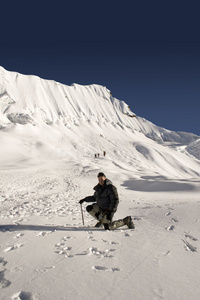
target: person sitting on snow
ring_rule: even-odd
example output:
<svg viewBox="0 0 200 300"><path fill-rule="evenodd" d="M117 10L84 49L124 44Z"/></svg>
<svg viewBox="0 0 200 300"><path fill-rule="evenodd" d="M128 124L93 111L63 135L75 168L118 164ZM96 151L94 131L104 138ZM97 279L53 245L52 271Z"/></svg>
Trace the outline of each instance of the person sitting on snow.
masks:
<svg viewBox="0 0 200 300"><path fill-rule="evenodd" d="M94 227L100 227L103 225L105 229L112 230L116 229L122 226L127 225L131 229L135 228L134 224L130 216L128 216L123 219L118 220L114 221L112 220L115 212L116 212L118 207L119 201L118 193L116 188L109 179L107 179L104 173L100 172L97 177L99 182L94 188L95 191L93 196L88 196L78 202L81 204L84 202L96 202L87 206L86 209L88 213L98 220L98 223Z"/></svg>

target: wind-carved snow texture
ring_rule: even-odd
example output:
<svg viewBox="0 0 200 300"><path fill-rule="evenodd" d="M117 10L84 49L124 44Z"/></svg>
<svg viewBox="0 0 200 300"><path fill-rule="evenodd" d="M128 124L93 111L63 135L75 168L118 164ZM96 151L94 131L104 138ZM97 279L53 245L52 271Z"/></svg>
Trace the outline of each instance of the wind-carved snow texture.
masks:
<svg viewBox="0 0 200 300"><path fill-rule="evenodd" d="M15 101L9 96L10 95L6 93L8 92L2 92L4 93L0 94L0 103L2 104L9 105L15 103ZM5 114L5 111L4 112Z"/></svg>
<svg viewBox="0 0 200 300"><path fill-rule="evenodd" d="M36 125L32 118L27 114L22 113L18 113L14 114L15 113L9 113L11 114L7 114L7 118L13 123L18 123L23 125L26 124L31 123L29 124Z"/></svg>
<svg viewBox="0 0 200 300"><path fill-rule="evenodd" d="M195 157L200 160L200 155L199 151L200 147L200 139L197 140L189 144L185 149L186 151Z"/></svg>

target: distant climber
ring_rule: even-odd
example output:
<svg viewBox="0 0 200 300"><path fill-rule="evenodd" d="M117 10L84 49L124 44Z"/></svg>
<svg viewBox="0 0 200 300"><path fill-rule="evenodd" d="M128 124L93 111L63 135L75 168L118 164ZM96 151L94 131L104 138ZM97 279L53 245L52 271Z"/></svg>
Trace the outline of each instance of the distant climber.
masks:
<svg viewBox="0 0 200 300"><path fill-rule="evenodd" d="M95 227L99 227L104 226L104 230L113 230L125 225L127 225L129 229L134 229L135 227L131 217L129 216L119 220L113 221L114 214L117 210L118 205L119 201L118 193L116 188L109 179L107 179L104 173L101 172L97 175L99 183L94 187L95 192L93 196L88 196L78 202L81 204L84 202L95 202L92 204L87 206L86 209L88 213L98 220L98 221Z"/></svg>
<svg viewBox="0 0 200 300"><path fill-rule="evenodd" d="M103 155L105 158L106 154L106 151L103 151Z"/></svg>

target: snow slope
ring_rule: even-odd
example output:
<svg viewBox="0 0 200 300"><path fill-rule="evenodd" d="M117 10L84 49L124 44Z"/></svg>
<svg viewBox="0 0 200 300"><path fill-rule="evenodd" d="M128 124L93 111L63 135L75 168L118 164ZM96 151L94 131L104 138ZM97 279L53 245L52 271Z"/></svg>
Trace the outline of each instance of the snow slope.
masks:
<svg viewBox="0 0 200 300"><path fill-rule="evenodd" d="M183 300L198 299L200 291L199 285L200 273L200 221L199 180L195 179L174 180L160 176L143 176L139 179L128 171L126 176L121 168L108 159L87 159L84 166L78 163L63 161L45 166L14 170L0 171L1 178L0 185L1 194L0 203L0 300L15 299L28 300L81 299L85 300L94 298L98 300L107 299L118 300L123 297L140 300L147 299ZM120 200L119 208L115 216L116 219L131 215L136 226L135 230L130 230L125 227L111 232L94 228L95 220L89 217L83 203L85 226L82 225L81 212L78 200L87 195L93 195L92 187L97 183L96 174L101 170L106 171L108 178L112 180L118 189ZM108 168L113 168L111 173Z"/></svg>
<svg viewBox="0 0 200 300"><path fill-rule="evenodd" d="M145 164L143 168L151 172L154 168L154 173L158 171L164 175L187 176L199 176L199 161L193 157L199 158L199 152L191 150L193 144L199 140L197 136L189 133L177 132L172 132L156 126L150 122L137 116L131 111L126 103L118 100L112 96L110 91L105 87L97 85L82 86L75 84L68 86L52 81L47 81L35 76L29 76L7 71L0 66L1 85L0 90L0 102L1 106L0 117L0 136L2 143L0 161L5 167L32 160L34 164L46 158L58 159L62 158L82 160L83 157L92 157L96 153L101 153L105 150L114 160L119 162L121 156L125 157L130 169L142 164L145 157Z"/></svg>
<svg viewBox="0 0 200 300"><path fill-rule="evenodd" d="M158 127L132 113L125 102L115 99L107 88L98 85L82 86L78 85L66 86L53 81L47 81L34 76L27 76L7 71L0 66L0 223L0 300L14 300L94 299L100 300L105 299L117 300L123 298L141 300L147 299L184 300L199 298L200 262L199 254L200 244L200 203L199 199L200 185L199 137L189 133L173 132ZM95 221L86 212L83 203L85 226L82 225L80 206L78 200L93 193L93 187L97 182L96 175L102 170L118 189L120 203L115 219L131 215L136 227L134 231L123 227L115 231L108 231L94 228ZM96 153L100 154L99 158L95 158ZM106 151L105 158L102 151Z"/></svg>

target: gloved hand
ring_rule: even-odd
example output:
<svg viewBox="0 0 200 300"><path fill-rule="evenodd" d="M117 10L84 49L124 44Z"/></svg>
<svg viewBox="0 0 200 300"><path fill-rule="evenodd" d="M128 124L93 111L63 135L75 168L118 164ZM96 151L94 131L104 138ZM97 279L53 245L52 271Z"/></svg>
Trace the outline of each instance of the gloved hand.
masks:
<svg viewBox="0 0 200 300"><path fill-rule="evenodd" d="M109 211L105 214L107 215L107 220L112 221L112 220L114 213L113 211Z"/></svg>
<svg viewBox="0 0 200 300"><path fill-rule="evenodd" d="M78 202L81 204L86 200L84 199L82 199Z"/></svg>

